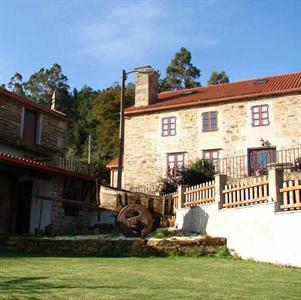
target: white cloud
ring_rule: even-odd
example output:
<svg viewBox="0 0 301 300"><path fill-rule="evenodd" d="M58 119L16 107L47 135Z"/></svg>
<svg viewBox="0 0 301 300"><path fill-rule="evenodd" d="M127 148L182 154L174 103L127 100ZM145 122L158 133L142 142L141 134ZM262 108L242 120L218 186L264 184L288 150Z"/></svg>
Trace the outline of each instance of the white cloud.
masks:
<svg viewBox="0 0 301 300"><path fill-rule="evenodd" d="M181 2L137 1L133 2L114 2L110 5L102 5L97 17L92 18L78 25L73 32L78 55L88 55L94 58L109 61L116 61L126 59L139 59L142 57L146 57L159 51L171 49L177 49L177 47L196 44L202 46L214 46L218 44L218 40L214 34L215 26L209 21L210 7L214 2L199 3L186 1ZM197 10L193 9L197 6Z"/></svg>

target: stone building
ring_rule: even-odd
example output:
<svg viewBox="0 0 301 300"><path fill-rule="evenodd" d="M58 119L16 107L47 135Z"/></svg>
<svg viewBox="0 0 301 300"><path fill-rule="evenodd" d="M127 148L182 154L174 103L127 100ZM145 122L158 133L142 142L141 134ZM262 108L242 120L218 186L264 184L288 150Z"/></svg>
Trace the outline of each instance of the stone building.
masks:
<svg viewBox="0 0 301 300"><path fill-rule="evenodd" d="M0 234L32 234L44 231L47 226L56 232L71 231L76 228L89 226L89 221L91 205L90 201L95 189L95 178L91 174L89 166L76 164L64 158L65 146L65 136L67 125L67 117L54 109L50 109L26 98L14 94L4 89L0 89Z"/></svg>
<svg viewBox="0 0 301 300"><path fill-rule="evenodd" d="M135 105L125 110L125 139L123 177L123 188L130 188L153 183L170 174L175 174L178 169L197 159L205 159L211 161L217 172L236 177L255 175L266 170L267 165L275 163L286 164L291 167L300 167L301 157L301 124L300 120L301 108L301 73L295 73L196 88L158 93L157 81L158 75L151 67L137 68Z"/></svg>

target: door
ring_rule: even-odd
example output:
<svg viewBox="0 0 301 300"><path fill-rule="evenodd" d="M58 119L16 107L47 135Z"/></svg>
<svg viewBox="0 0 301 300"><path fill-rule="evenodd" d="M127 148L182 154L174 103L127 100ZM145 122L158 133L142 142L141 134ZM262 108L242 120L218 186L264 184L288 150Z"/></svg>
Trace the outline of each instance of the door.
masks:
<svg viewBox="0 0 301 300"><path fill-rule="evenodd" d="M16 216L15 223L16 221L15 233L18 234L25 234L29 233L30 220L31 212L31 202L32 186L32 182L30 181L24 181L26 182L21 182L19 183L17 188L16 207Z"/></svg>
<svg viewBox="0 0 301 300"><path fill-rule="evenodd" d="M13 183L13 180L3 176L0 176L0 234L4 234L8 233L9 227L10 208L11 204L11 195Z"/></svg>
<svg viewBox="0 0 301 300"><path fill-rule="evenodd" d="M250 149L249 148L248 153L249 175L251 176L265 174L267 171L267 165L276 161L276 148L257 148L255 149Z"/></svg>

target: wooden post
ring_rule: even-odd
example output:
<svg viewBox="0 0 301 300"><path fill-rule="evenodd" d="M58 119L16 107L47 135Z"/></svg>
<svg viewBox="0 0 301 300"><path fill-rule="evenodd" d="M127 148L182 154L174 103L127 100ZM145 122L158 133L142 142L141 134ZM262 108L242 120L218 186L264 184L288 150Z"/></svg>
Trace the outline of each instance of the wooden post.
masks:
<svg viewBox="0 0 301 300"><path fill-rule="evenodd" d="M269 202L274 202L275 204L275 211L279 211L280 209L280 205L281 205L283 201L283 196L281 192L280 194L280 188L282 187L284 179L284 170L281 168L277 167L273 167L268 170L269 190Z"/></svg>
<svg viewBox="0 0 301 300"><path fill-rule="evenodd" d="M185 197L184 193L186 189L186 186L184 186L180 185L179 187L178 185L178 209L182 208L184 207L183 203L184 204Z"/></svg>
<svg viewBox="0 0 301 300"><path fill-rule="evenodd" d="M215 176L215 202L218 203L218 209L223 209L224 199L225 198L223 192L225 189L225 188L227 181L227 175L223 175L220 174L216 175Z"/></svg>

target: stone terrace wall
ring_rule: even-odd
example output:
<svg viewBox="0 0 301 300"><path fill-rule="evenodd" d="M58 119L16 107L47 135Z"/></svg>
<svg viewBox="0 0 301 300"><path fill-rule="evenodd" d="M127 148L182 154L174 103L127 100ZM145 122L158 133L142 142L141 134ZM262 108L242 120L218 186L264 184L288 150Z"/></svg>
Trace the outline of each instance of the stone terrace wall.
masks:
<svg viewBox="0 0 301 300"><path fill-rule="evenodd" d="M98 238L94 238L90 237L85 239L78 240L64 239L36 238L8 237L0 239L0 248L23 251L25 252L42 253L66 255L66 254L81 255L114 256L133 256L156 255L164 256L171 255L214 255L218 253L220 248L226 245L226 239L222 238L203 237L193 238L144 239L134 238L130 239Z"/></svg>

